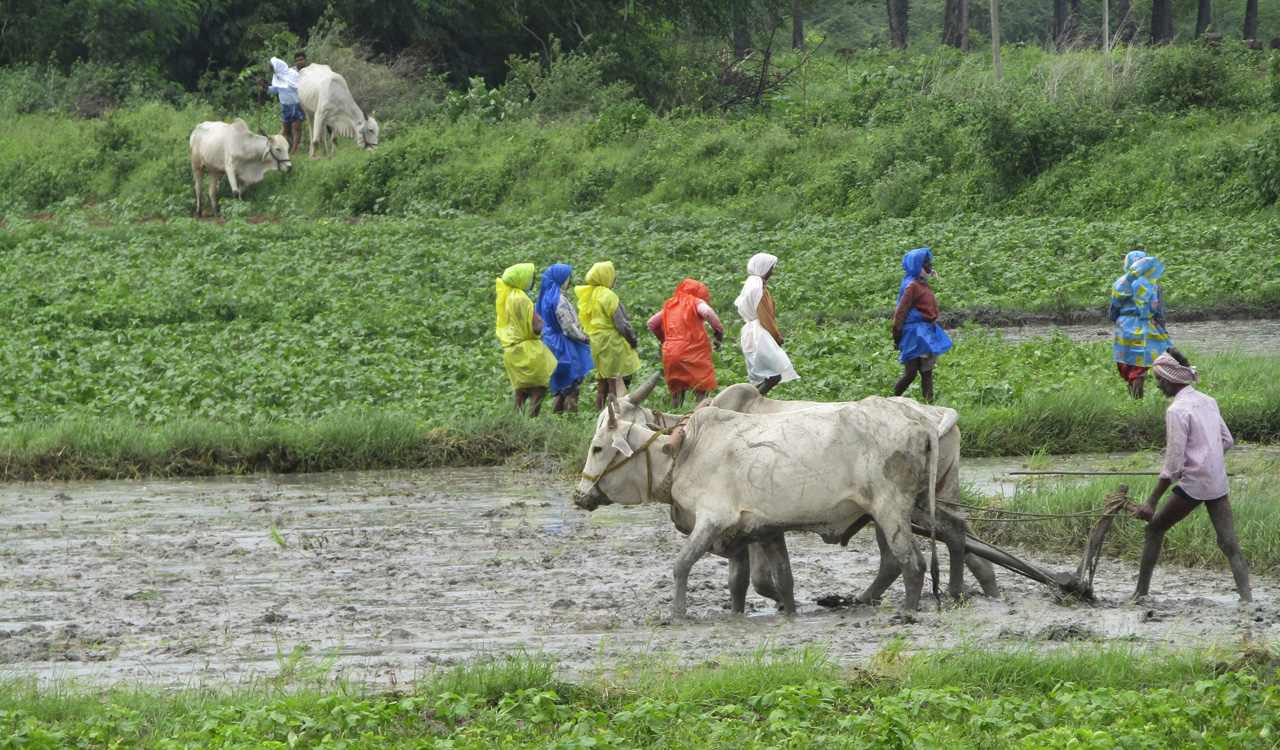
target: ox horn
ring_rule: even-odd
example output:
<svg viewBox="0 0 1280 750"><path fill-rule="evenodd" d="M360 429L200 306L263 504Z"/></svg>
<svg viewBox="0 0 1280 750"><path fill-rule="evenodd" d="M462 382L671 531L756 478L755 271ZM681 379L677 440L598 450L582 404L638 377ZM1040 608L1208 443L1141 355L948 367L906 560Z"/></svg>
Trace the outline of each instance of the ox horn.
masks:
<svg viewBox="0 0 1280 750"><path fill-rule="evenodd" d="M660 373L654 373L639 387L634 391L627 395L627 399L635 406L640 406L644 401L652 392L662 377Z"/></svg>
<svg viewBox="0 0 1280 750"><path fill-rule="evenodd" d="M607 402L608 420L607 425L610 430L617 428L617 419L615 410L613 397L611 396L609 401Z"/></svg>

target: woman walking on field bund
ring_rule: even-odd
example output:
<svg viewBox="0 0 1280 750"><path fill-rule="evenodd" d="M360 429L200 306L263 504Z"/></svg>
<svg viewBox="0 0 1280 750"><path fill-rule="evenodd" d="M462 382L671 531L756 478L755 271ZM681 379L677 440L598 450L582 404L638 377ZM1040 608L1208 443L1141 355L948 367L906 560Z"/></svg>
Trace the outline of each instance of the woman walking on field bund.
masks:
<svg viewBox="0 0 1280 750"><path fill-rule="evenodd" d="M557 365L550 379L550 390L554 397L553 414L577 411L581 383L593 367L590 349L590 339L581 328L576 311L566 293L573 267L565 264L553 264L544 272L535 310L544 322L543 341L557 359Z"/></svg>
<svg viewBox="0 0 1280 750"><path fill-rule="evenodd" d="M1115 323L1113 353L1120 375L1128 384L1131 395L1138 400L1144 397L1144 381L1148 368L1170 345L1167 330L1162 288L1158 280L1166 268L1163 263L1141 251L1131 251L1125 257L1125 271L1113 285L1109 314L1109 318Z"/></svg>
<svg viewBox="0 0 1280 750"><path fill-rule="evenodd" d="M764 395L781 382L786 382L800 378L782 347L783 339L777 327L774 303L766 285L777 263L777 256L760 252L751 258L747 265L749 276L734 304L745 322L740 333L740 342L745 359L749 381Z"/></svg>
<svg viewBox="0 0 1280 750"><path fill-rule="evenodd" d="M683 404L686 391L691 390L695 392L695 403L700 402L717 386L712 356L712 346L704 327L709 324L714 332L717 349L723 341L723 328L718 317L709 304L709 291L703 283L687 277L677 287L673 296L666 302L661 310L649 319L647 326L662 344L664 375L671 397L670 408L674 410Z"/></svg>
<svg viewBox="0 0 1280 750"><path fill-rule="evenodd" d="M496 294L497 336L504 349L504 365L515 392L514 403L516 411L521 411L527 399L530 406L529 417L537 417L546 394L550 377L556 366L556 358L543 343L540 336L544 325L526 291L532 286L535 270L532 262L510 266L496 282Z"/></svg>
<svg viewBox="0 0 1280 750"><path fill-rule="evenodd" d="M597 411L603 409L607 394L616 394L616 377L621 376L628 387L633 375L639 367L639 359L635 349L638 343L625 309L612 287L617 279L612 261L593 264L585 278L586 284L574 288L578 298L579 315L584 331L590 338L592 358L594 362L597 387L595 406Z"/></svg>
<svg viewBox="0 0 1280 750"><path fill-rule="evenodd" d="M943 329L936 324L939 310L936 298L927 281L927 276L936 276L932 264L931 251L926 248L911 250L904 256L902 264L905 272L900 288L892 324L892 332L895 348L901 352L899 358L904 367L904 375L895 383L894 396L901 396L919 374L921 381L922 396L928 404L934 401L933 372L938 357L952 348L952 342Z"/></svg>

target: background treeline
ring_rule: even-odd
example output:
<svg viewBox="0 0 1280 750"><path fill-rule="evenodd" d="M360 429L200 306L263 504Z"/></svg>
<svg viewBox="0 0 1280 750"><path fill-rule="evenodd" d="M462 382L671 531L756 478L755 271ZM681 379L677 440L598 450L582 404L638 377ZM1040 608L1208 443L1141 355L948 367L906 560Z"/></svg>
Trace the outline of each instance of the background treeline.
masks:
<svg viewBox="0 0 1280 750"><path fill-rule="evenodd" d="M183 92L201 92L217 100L253 75L269 55L287 56L290 50L309 46L317 32L342 27L383 62L396 64L416 77L439 76L460 89L477 76L493 87L507 80L510 57L552 56L552 37L559 39L565 51L578 51L601 59L603 83L625 82L649 106L669 105L684 76L712 65L727 46L740 58L747 48L760 49L774 42L800 47L812 38L824 38L831 50L855 50L888 45L928 51L944 42L964 48L989 45L989 4L954 0L701 0L317 0L6 0L0 6L0 67L35 67L93 79L99 97L115 101L139 88L177 101ZM1280 4L1272 0L1115 0L1110 8L1109 25L1113 40L1132 42L1187 40L1206 33L1265 42L1280 33ZM1058 48L1095 46L1102 40L1103 0L1006 0L1001 5L1002 40L1011 44L1040 44Z"/></svg>

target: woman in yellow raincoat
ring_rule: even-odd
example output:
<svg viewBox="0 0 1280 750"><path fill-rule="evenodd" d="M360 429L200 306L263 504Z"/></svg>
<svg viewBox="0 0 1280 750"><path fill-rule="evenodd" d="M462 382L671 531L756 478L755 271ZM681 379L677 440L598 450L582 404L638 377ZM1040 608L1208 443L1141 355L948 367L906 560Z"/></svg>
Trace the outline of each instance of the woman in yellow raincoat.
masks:
<svg viewBox="0 0 1280 750"><path fill-rule="evenodd" d="M579 316L583 329L590 338L592 359L594 363L597 382L596 411L602 410L607 395L616 394L616 377L622 376L626 385L639 367L639 359L636 353L637 340L624 307L612 289L616 278L616 272L611 261L593 264L585 278L586 284L574 287L579 301Z"/></svg>
<svg viewBox="0 0 1280 750"><path fill-rule="evenodd" d="M535 270L532 262L510 266L496 282L497 336L504 349L504 365L515 392L514 403L516 411L521 411L527 398L530 405L530 417L537 417L551 376L557 365L555 357L541 340L543 322L535 312L533 303L527 293L533 282Z"/></svg>

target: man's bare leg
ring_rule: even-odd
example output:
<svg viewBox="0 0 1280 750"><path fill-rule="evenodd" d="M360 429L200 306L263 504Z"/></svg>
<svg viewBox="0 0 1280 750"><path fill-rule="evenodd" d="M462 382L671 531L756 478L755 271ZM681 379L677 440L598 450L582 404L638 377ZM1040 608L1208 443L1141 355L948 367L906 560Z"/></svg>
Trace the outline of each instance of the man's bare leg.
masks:
<svg viewBox="0 0 1280 750"><path fill-rule="evenodd" d="M1146 526L1137 586L1131 598L1135 600L1147 595L1152 574L1159 557L1165 533L1194 510L1199 503L1184 498L1179 495L1171 493Z"/></svg>
<svg viewBox="0 0 1280 750"><path fill-rule="evenodd" d="M1242 553L1234 528L1234 523L1228 496L1220 500L1204 503L1216 533L1218 545L1228 560L1232 571L1238 593L1242 602L1253 602L1246 562Z"/></svg>
<svg viewBox="0 0 1280 750"><path fill-rule="evenodd" d="M539 415L541 406L547 392L547 386L541 386L530 389L530 394L529 398L530 408L529 416L534 419Z"/></svg>
<svg viewBox="0 0 1280 750"><path fill-rule="evenodd" d="M761 395L765 395L781 382L781 375L776 375L768 378L758 385L757 388Z"/></svg>
<svg viewBox="0 0 1280 750"><path fill-rule="evenodd" d="M902 396L915 379L919 371L920 362L918 358L909 360L904 363L904 375L895 383L894 392L894 396Z"/></svg>

